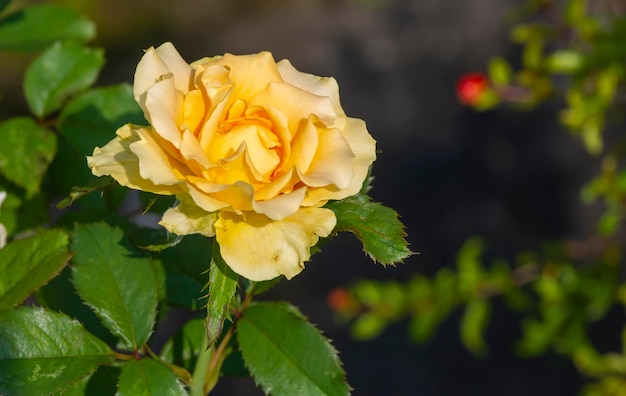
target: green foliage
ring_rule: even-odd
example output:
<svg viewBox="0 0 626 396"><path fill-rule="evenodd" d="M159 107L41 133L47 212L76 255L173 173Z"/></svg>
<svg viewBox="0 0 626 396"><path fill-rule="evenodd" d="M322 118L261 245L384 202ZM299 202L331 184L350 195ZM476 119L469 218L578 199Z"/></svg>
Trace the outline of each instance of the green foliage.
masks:
<svg viewBox="0 0 626 396"><path fill-rule="evenodd" d="M124 396L182 396L187 394L182 385L171 370L162 364L151 359L144 359L142 360L132 360L126 363L123 368L120 376L117 395Z"/></svg>
<svg viewBox="0 0 626 396"><path fill-rule="evenodd" d="M56 152L56 136L48 129L35 123L32 119L21 117L8 120L0 124L0 173L8 180L25 189L29 197L33 196L39 189L43 177Z"/></svg>
<svg viewBox="0 0 626 396"><path fill-rule="evenodd" d="M396 212L389 208L374 202L366 195L357 195L343 200L330 203L326 206L334 212L337 218L337 225L334 231L349 231L356 235L362 243L365 251L370 257L384 265L398 263L405 259L411 254L405 239L404 227L399 220Z"/></svg>
<svg viewBox="0 0 626 396"><path fill-rule="evenodd" d="M74 10L49 4L42 4L23 9L7 16L0 20L0 51L40 51L57 41L69 40L84 41L91 40L95 35L95 24ZM8 1L0 3L0 11L7 5Z"/></svg>
<svg viewBox="0 0 626 396"><path fill-rule="evenodd" d="M323 336L292 306L282 303L258 303L246 308L238 324L238 339L245 363L256 381L268 394L281 395L349 395L349 389L344 379L345 375L339 361L335 350Z"/></svg>
<svg viewBox="0 0 626 396"><path fill-rule="evenodd" d="M84 44L95 36L94 23L71 9L46 4L27 7L0 18L0 51L36 51L25 73L23 88L30 115L0 121L0 192L7 193L0 212L1 231L9 237L0 250L0 395L62 394L67 395L205 395L213 389L221 376L251 376L270 394L347 394L349 389L337 355L327 339L294 308L284 303L252 303L253 299L279 282L281 278L255 283L236 275L222 259L217 241L200 235L178 236L161 229L139 227L144 214L160 216L174 205L175 197L162 197L147 193L131 194L108 177L94 178L84 159L113 138L117 129L126 124L147 124L128 84L93 88L104 61L104 52ZM355 232L369 255L383 264L397 263L409 255L402 225L394 211L371 201L366 194L372 179L368 177L360 196L328 204L338 216L338 230ZM166 317L169 307L183 308L195 314L206 308L206 319L192 318L165 345L159 355L149 347L153 330ZM200 220L211 226L217 215L198 210ZM0 0L0 14L10 2ZM25 300L38 308L20 306Z"/></svg>
<svg viewBox="0 0 626 396"><path fill-rule="evenodd" d="M156 315L157 295L157 284L153 270L148 259L132 257L132 252L124 248L120 243L123 237L122 231L101 223L85 225L76 225L72 239L72 249L75 253L73 272L73 282L79 295L94 311L110 331L122 339L126 347L135 350L147 341L152 329Z"/></svg>
<svg viewBox="0 0 626 396"><path fill-rule="evenodd" d="M0 279L0 311L8 309L20 303L34 291L46 283L59 272L66 265L70 258L68 247L68 235L59 229L40 233L28 238L17 241L0 250L0 271L3 275Z"/></svg>
<svg viewBox="0 0 626 396"><path fill-rule="evenodd" d="M16 309L0 313L0 386L0 392L7 395L46 394L53 393L64 389L77 380L93 371L101 364L113 362L113 353L104 343L87 332L78 322L67 317L41 308L20 307Z"/></svg>
<svg viewBox="0 0 626 396"><path fill-rule="evenodd" d="M94 83L104 62L103 51L89 48L75 42L57 42L50 47L37 59L31 65L26 72L24 83L24 91L27 102L35 117L42 118L59 109L68 97L83 90Z"/></svg>

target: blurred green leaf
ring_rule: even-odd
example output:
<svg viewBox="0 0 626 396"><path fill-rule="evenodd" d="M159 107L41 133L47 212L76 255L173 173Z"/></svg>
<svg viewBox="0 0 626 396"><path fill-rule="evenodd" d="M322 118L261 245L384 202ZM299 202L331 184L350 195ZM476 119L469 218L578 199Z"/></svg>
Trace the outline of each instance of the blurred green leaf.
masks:
<svg viewBox="0 0 626 396"><path fill-rule="evenodd" d="M461 322L461 338L465 346L474 354L480 356L484 355L487 351L487 346L483 338L483 334L488 322L491 310L490 301L486 299L481 299L477 298L469 301L466 306Z"/></svg>
<svg viewBox="0 0 626 396"><path fill-rule="evenodd" d="M76 225L72 240L72 249L75 253L73 272L73 282L79 295L94 311L100 318L105 326L124 341L126 347L136 350L147 341L155 321L157 304L157 282L149 260L144 258L133 257L133 253L123 246L123 234L121 230L102 223L96 223L85 225Z"/></svg>
<svg viewBox="0 0 626 396"><path fill-rule="evenodd" d="M284 303L255 303L244 310L238 324L238 340L245 363L255 380L266 393L278 396L307 395L349 395L349 388L345 380L345 375L335 350L313 325L308 322L296 308Z"/></svg>
<svg viewBox="0 0 626 396"><path fill-rule="evenodd" d="M184 368L190 371L195 367L198 354L203 351L203 342L206 336L205 333L206 332L205 321L201 319L191 319L175 334L165 343L161 351L161 357L167 362Z"/></svg>
<svg viewBox="0 0 626 396"><path fill-rule="evenodd" d="M75 10L51 4L41 4L28 7L7 16L0 21L0 51L41 51L53 43L60 40L73 40L86 41L95 37L95 24ZM10 2L5 0L0 5L0 11Z"/></svg>
<svg viewBox="0 0 626 396"><path fill-rule="evenodd" d="M43 118L52 112L58 110L69 97L85 89L95 82L99 72L104 63L103 50L89 48L77 42L56 42L31 64L26 71L24 82L24 91L27 102L33 114L38 118Z"/></svg>
<svg viewBox="0 0 626 396"><path fill-rule="evenodd" d="M39 189L43 177L56 152L56 136L48 129L37 124L33 119L23 117L8 120L0 124L0 171L8 180L25 189L28 197L32 197Z"/></svg>
<svg viewBox="0 0 626 396"><path fill-rule="evenodd" d="M113 362L114 358L113 353L108 346L85 330L78 322L58 313L51 312L41 308L20 307L14 310L0 312L0 386L0 395L39 395L52 394L68 387L76 381L94 371L99 365Z"/></svg>
<svg viewBox="0 0 626 396"><path fill-rule="evenodd" d="M116 394L120 396L160 396L164 395L171 396L186 396L187 394L182 385L171 370L164 365L152 359L133 360L125 363L120 376L118 389Z"/></svg>
<svg viewBox="0 0 626 396"><path fill-rule="evenodd" d="M371 202L369 197L365 195L358 195L330 203L325 206L334 212L337 218L337 224L334 232L349 231L356 235L363 244L365 252L373 259L384 265L401 262L411 254L404 236L405 236L404 226L400 221L397 213L393 210L378 203Z"/></svg>
<svg viewBox="0 0 626 396"><path fill-rule="evenodd" d="M545 61L545 65L549 73L554 73L573 74L582 70L585 65L585 59L584 55L577 51L571 50L558 50L560 51L555 51L546 56Z"/></svg>
<svg viewBox="0 0 626 396"><path fill-rule="evenodd" d="M384 319L374 313L365 313L357 318L351 326L350 333L356 340L369 340L374 338L381 334L385 328L389 325L389 321Z"/></svg>
<svg viewBox="0 0 626 396"><path fill-rule="evenodd" d="M229 305L236 291L237 286L238 276L226 263L223 259L221 255L218 242L214 240L213 251L213 255L210 264L208 288L207 323L207 330L208 344L210 345L215 342L222 332L224 319L228 314Z"/></svg>
<svg viewBox="0 0 626 396"><path fill-rule="evenodd" d="M0 311L8 309L20 303L34 291L46 283L60 272L70 259L70 255L68 251L68 237L66 233L60 230L51 230L42 232L31 237L11 242L0 250L0 294Z"/></svg>
<svg viewBox="0 0 626 396"><path fill-rule="evenodd" d="M13 0L0 0L0 13L4 11L11 2Z"/></svg>
<svg viewBox="0 0 626 396"><path fill-rule="evenodd" d="M500 57L494 57L489 63L488 68L490 80L497 85L506 85L510 84L512 73L511 67L508 62L504 59Z"/></svg>

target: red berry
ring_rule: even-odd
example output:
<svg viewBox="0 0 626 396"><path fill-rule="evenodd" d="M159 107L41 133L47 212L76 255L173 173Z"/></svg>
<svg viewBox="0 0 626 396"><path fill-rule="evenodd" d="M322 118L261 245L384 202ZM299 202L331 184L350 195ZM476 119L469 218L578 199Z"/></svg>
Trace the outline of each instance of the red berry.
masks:
<svg viewBox="0 0 626 396"><path fill-rule="evenodd" d="M327 296L327 302L331 309L338 311L343 311L347 310L352 303L352 299L349 293L346 289L340 288L334 288Z"/></svg>
<svg viewBox="0 0 626 396"><path fill-rule="evenodd" d="M485 75L478 73L467 73L458 80L456 87L457 96L460 102L466 105L472 105L476 104L480 97L488 88L489 83Z"/></svg>

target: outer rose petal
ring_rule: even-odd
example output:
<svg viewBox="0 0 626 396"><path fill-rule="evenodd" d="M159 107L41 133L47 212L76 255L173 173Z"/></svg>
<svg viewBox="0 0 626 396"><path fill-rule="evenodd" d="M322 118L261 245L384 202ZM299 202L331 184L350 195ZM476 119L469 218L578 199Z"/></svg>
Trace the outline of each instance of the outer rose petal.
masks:
<svg viewBox="0 0 626 396"><path fill-rule="evenodd" d="M116 131L117 137L101 148L97 147L94 150L93 155L87 157L88 164L95 176L99 176L110 175L120 184L127 187L157 194L170 195L184 192L179 185L157 185L150 181L145 179L140 175L139 166L139 159L130 149L130 144L139 141L140 137L129 123Z"/></svg>
<svg viewBox="0 0 626 396"><path fill-rule="evenodd" d="M322 208L301 208L298 212L279 221L273 221L265 216L250 212L241 216L231 212L221 211L215 224L216 236L223 258L235 272L253 281L269 280L281 275L289 279L298 274L304 267L304 262L310 258L310 247L315 245L320 237L328 236L336 224L336 218L332 211Z"/></svg>
<svg viewBox="0 0 626 396"><path fill-rule="evenodd" d="M213 226L217 218L217 212L207 212L196 205L190 197L182 194L176 197L181 201L178 206L168 209L164 214L162 220L158 223L166 228L169 232L179 235L199 234L209 237L215 236L215 230Z"/></svg>
<svg viewBox="0 0 626 396"><path fill-rule="evenodd" d="M344 189L340 189L333 187L310 188L309 191L302 204L304 206L313 206L328 200L339 200L356 194L359 192L368 173L369 168L376 158L376 142L367 131L364 120L352 118L347 118L345 128L343 134L352 151L356 156L352 162L354 174L349 186Z"/></svg>

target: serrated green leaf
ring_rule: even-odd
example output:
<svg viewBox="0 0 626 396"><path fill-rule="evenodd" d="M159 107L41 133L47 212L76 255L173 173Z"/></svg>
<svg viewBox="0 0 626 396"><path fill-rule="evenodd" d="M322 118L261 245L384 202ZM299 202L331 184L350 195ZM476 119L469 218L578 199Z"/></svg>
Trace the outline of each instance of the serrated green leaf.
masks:
<svg viewBox="0 0 626 396"><path fill-rule="evenodd" d="M80 298L76 293L75 289L70 279L72 270L68 265L61 272L61 273L36 292L37 301L44 307L51 310L65 314L79 321L85 328L89 332L110 345L114 345L118 339L106 329L95 314Z"/></svg>
<svg viewBox="0 0 626 396"><path fill-rule="evenodd" d="M15 241L0 249L0 297L0 311L8 309L20 303L34 291L43 285L60 272L70 259L70 255L68 251L68 237L66 233L60 230L51 230L40 233L28 238Z"/></svg>
<svg viewBox="0 0 626 396"><path fill-rule="evenodd" d="M121 230L102 223L95 223L86 225L76 225L72 240L71 250L75 252L73 272L73 282L80 297L91 307L102 322L111 332L121 338L127 347L135 350L146 342L152 330L156 315L157 301L157 282L149 260L144 258L133 257L133 253L123 246L123 234Z"/></svg>
<svg viewBox="0 0 626 396"><path fill-rule="evenodd" d="M237 286L238 276L226 263L223 259L221 255L218 242L214 240L212 260L210 264L208 290L207 319L207 330L208 344L211 345L215 342L222 332L224 319L228 313L228 308L231 300L236 291Z"/></svg>
<svg viewBox="0 0 626 396"><path fill-rule="evenodd" d="M308 395L349 395L349 387L345 380L345 375L336 352L327 339L310 323L302 315L297 309L285 303L254 303L244 310L237 325L238 340L245 363L253 377L266 393L277 396Z"/></svg>
<svg viewBox="0 0 626 396"><path fill-rule="evenodd" d="M152 359L143 359L141 360L131 360L126 363L122 369L120 377L117 395L120 396L186 396L187 394L182 385L171 370L162 364Z"/></svg>
<svg viewBox="0 0 626 396"><path fill-rule="evenodd" d="M370 198L365 195L358 195L339 201L329 203L326 207L334 212L337 218L337 223L335 231L350 231L362 241L365 252L373 259L385 265L401 262L411 254L405 239L404 227L398 218L398 214L393 210L378 203L371 202Z"/></svg>
<svg viewBox="0 0 626 396"><path fill-rule="evenodd" d="M108 346L85 330L78 322L58 313L51 312L41 308L20 307L16 309L0 313L0 395L40 395L51 394L68 387L73 383L96 369L99 365L110 363L114 360L114 355Z"/></svg>
<svg viewBox="0 0 626 396"><path fill-rule="evenodd" d="M59 116L58 125L60 133L75 151L82 156L91 155L95 147L104 145L110 140L115 130L127 123L141 124L146 122L140 108L134 99L131 86L126 84L93 89L83 93L71 99L62 110Z"/></svg>
<svg viewBox="0 0 626 396"><path fill-rule="evenodd" d="M121 371L121 369L117 367L107 366L100 366L95 373L92 374L85 387L85 391L83 395L96 396L109 396L115 394L117 388L117 384Z"/></svg>
<svg viewBox="0 0 626 396"><path fill-rule="evenodd" d="M56 152L57 138L49 129L37 124L34 120L24 117L10 119L0 124L0 172L10 181L21 187L25 188L29 197L33 196L39 189L43 177Z"/></svg>
<svg viewBox="0 0 626 396"><path fill-rule="evenodd" d="M92 39L95 35L95 24L75 10L50 4L44 4L27 7L0 20L0 51L41 51L53 43L60 40L73 40L86 41ZM5 1L3 5L7 5L10 1Z"/></svg>
<svg viewBox="0 0 626 396"><path fill-rule="evenodd" d="M58 110L66 99L88 87L95 82L99 72L104 63L104 57L102 49L93 49L76 42L56 42L31 64L26 71L24 82L24 92L29 108L37 118L42 118L54 111Z"/></svg>

